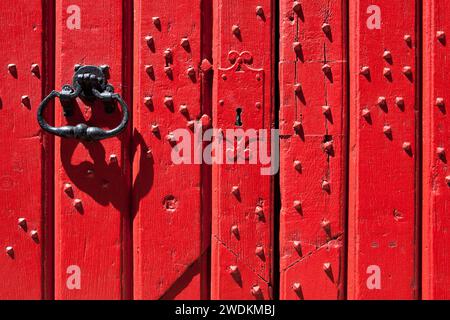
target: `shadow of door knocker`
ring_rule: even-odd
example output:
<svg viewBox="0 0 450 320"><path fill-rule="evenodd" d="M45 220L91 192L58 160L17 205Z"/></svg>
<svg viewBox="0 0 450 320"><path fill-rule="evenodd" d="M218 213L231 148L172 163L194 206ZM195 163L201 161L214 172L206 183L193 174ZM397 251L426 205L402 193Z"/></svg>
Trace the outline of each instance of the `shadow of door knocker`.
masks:
<svg viewBox="0 0 450 320"><path fill-rule="evenodd" d="M113 86L107 83L107 76L108 66L104 65L99 67L90 65L83 66L77 65L75 71L73 78L72 86L67 84L63 86L61 92L54 90L40 103L37 114L37 119L40 126L43 130L55 135L66 138L72 138L86 140L100 140L116 136L126 128L129 118L128 111L128 107L119 94L115 93ZM70 116L72 112L72 107L74 100L78 97L91 101L98 99L104 103L106 112L110 113L114 110L115 102L119 103L121 107L123 116L119 125L113 129L105 130L98 127L90 127L84 123L82 123L72 126L53 127L47 123L43 116L44 111L50 101L58 96L63 107L65 116Z"/></svg>

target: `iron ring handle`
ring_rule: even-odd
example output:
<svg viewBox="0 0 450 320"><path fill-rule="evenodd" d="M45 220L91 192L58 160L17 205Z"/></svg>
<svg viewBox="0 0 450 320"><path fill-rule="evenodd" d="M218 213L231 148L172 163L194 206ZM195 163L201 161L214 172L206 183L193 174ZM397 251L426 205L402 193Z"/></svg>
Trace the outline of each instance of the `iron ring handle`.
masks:
<svg viewBox="0 0 450 320"><path fill-rule="evenodd" d="M85 124L80 124L73 126L54 127L49 125L45 120L43 116L43 113L49 102L53 99L57 97L61 100L66 100L75 99L81 92L81 87L77 87L76 91L70 92L59 92L54 90L40 103L37 114L37 119L39 124L42 129L50 133L61 137L88 140L101 140L115 136L125 129L129 118L127 105L120 96L118 93L105 92L101 93L95 89L92 90L95 96L103 101L107 102L115 100L120 104L123 115L121 123L115 128L110 130L106 130L96 127L90 127Z"/></svg>

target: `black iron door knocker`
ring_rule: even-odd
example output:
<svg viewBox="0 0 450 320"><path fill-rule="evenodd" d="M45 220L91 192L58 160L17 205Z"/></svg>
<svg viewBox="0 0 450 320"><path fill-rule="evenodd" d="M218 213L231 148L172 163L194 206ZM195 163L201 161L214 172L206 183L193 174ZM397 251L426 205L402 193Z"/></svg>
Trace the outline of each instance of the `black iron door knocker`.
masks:
<svg viewBox="0 0 450 320"><path fill-rule="evenodd" d="M106 75L108 68L107 66L92 66L88 65L84 66L76 65L72 85L63 85L61 92L54 90L40 103L37 114L37 120L42 129L50 133L61 137L88 140L100 140L115 136L125 129L129 118L127 106L119 94L114 93L114 89L107 81ZM121 107L123 116L121 122L116 128L109 130L105 130L98 127L90 127L83 123L73 126L54 127L49 125L43 117L43 113L49 102L56 97L59 98L64 109L66 116L70 116L72 103L78 97L91 101L97 99L104 102L107 113L113 110L115 102L119 103Z"/></svg>

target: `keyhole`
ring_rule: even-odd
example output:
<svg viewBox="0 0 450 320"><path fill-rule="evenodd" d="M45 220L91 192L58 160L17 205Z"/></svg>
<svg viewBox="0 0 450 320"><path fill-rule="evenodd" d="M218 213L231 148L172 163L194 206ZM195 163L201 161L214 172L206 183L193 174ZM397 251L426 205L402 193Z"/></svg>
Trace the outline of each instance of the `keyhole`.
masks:
<svg viewBox="0 0 450 320"><path fill-rule="evenodd" d="M236 120L235 125L238 126L242 126L242 121L241 116L242 110L241 108L237 108L236 111Z"/></svg>

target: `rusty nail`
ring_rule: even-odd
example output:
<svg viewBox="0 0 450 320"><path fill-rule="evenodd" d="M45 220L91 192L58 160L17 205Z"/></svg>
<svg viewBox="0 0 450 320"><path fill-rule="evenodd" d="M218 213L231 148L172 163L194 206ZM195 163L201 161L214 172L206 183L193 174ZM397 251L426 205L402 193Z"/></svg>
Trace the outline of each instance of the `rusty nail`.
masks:
<svg viewBox="0 0 450 320"><path fill-rule="evenodd" d="M232 32L235 36L239 36L240 34L240 27L237 25L233 25L232 28Z"/></svg>
<svg viewBox="0 0 450 320"><path fill-rule="evenodd" d="M39 65L37 64L32 64L31 67L31 72L35 75L39 75Z"/></svg>
<svg viewBox="0 0 450 320"><path fill-rule="evenodd" d="M158 131L159 133L159 128L158 124L152 124L151 127L151 131L156 134Z"/></svg>
<svg viewBox="0 0 450 320"><path fill-rule="evenodd" d="M301 5L299 1L294 1L293 4L292 8L294 12L298 13L297 14L301 13Z"/></svg>
<svg viewBox="0 0 450 320"><path fill-rule="evenodd" d="M331 71L331 66L329 64L325 64L322 66L322 70L325 74L329 74Z"/></svg>
<svg viewBox="0 0 450 320"><path fill-rule="evenodd" d="M404 150L408 153L410 153L412 149L412 147L410 142L404 142L402 146L403 150Z"/></svg>
<svg viewBox="0 0 450 320"><path fill-rule="evenodd" d="M330 190L330 184L327 180L323 180L321 186L323 190L329 192Z"/></svg>
<svg viewBox="0 0 450 320"><path fill-rule="evenodd" d="M321 29L322 27L322 31L326 34L328 34L326 35L330 34L331 30L331 26L327 23L323 23Z"/></svg>
<svg viewBox="0 0 450 320"><path fill-rule="evenodd" d="M446 36L445 37L445 32L443 31L437 31L436 33L436 37L442 44L445 40Z"/></svg>
<svg viewBox="0 0 450 320"><path fill-rule="evenodd" d="M13 257L11 256L14 256L14 250L12 246L7 246L6 248L6 252L9 256Z"/></svg>
<svg viewBox="0 0 450 320"><path fill-rule="evenodd" d="M367 107L363 109L362 108L361 114L366 120L370 118L370 111Z"/></svg>
<svg viewBox="0 0 450 320"><path fill-rule="evenodd" d="M173 98L170 96L166 96L164 99L164 103L168 108L172 108L173 106Z"/></svg>
<svg viewBox="0 0 450 320"><path fill-rule="evenodd" d="M27 222L25 218L19 218L18 220L18 224L22 229L26 229L27 225Z"/></svg>
<svg viewBox="0 0 450 320"><path fill-rule="evenodd" d="M240 192L239 189L239 187L237 186L233 186L231 192L233 194L236 196L238 196Z"/></svg>
<svg viewBox="0 0 450 320"><path fill-rule="evenodd" d="M116 154L111 154L109 158L110 162L113 163L117 163L118 159Z"/></svg>
<svg viewBox="0 0 450 320"><path fill-rule="evenodd" d="M256 9L256 15L261 16L261 18L264 14L263 7L261 6L257 6Z"/></svg>
<svg viewBox="0 0 450 320"><path fill-rule="evenodd" d="M144 99L144 103L147 107L151 107L153 104L153 100L152 96L146 96Z"/></svg>
<svg viewBox="0 0 450 320"><path fill-rule="evenodd" d="M383 54L383 58L387 61L390 61L392 59L392 55L390 51L389 50L385 50Z"/></svg>
<svg viewBox="0 0 450 320"><path fill-rule="evenodd" d="M436 106L437 106L441 108L445 106L445 103L443 98L442 97L438 97L437 99L436 97L436 104L435 102Z"/></svg>
<svg viewBox="0 0 450 320"><path fill-rule="evenodd" d="M189 48L190 44L188 38L182 38L180 44L186 51Z"/></svg>
<svg viewBox="0 0 450 320"><path fill-rule="evenodd" d="M383 133L388 136L389 135L393 134L392 133L392 129L390 125L384 125L383 128Z"/></svg>
<svg viewBox="0 0 450 320"><path fill-rule="evenodd" d="M293 205L294 209L298 211L301 211L302 207L301 201L297 200L294 200Z"/></svg>
<svg viewBox="0 0 450 320"><path fill-rule="evenodd" d="M361 74L365 76L368 76L370 73L370 68L367 66L363 66L362 68L361 66L360 73Z"/></svg>
<svg viewBox="0 0 450 320"><path fill-rule="evenodd" d="M392 73L391 74L391 69L389 67L385 67L383 70L383 75L387 78L391 77Z"/></svg>
<svg viewBox="0 0 450 320"><path fill-rule="evenodd" d="M301 169L301 162L299 160L295 160L293 165L295 170L300 171Z"/></svg>

